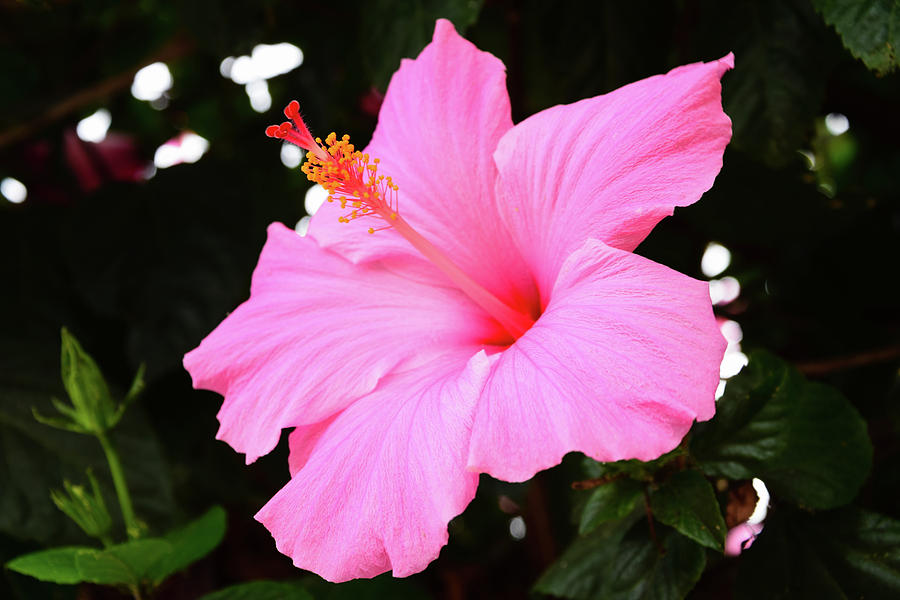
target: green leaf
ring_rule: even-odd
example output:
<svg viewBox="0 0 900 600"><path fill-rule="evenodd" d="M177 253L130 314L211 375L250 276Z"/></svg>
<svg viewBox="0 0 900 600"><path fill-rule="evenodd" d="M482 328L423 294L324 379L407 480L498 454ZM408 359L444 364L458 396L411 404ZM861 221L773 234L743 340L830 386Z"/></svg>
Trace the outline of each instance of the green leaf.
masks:
<svg viewBox="0 0 900 600"><path fill-rule="evenodd" d="M76 410L71 406L67 404L55 397L51 397L51 402L55 409L63 415L73 420L73 421L77 419L78 414Z"/></svg>
<svg viewBox="0 0 900 600"><path fill-rule="evenodd" d="M117 407L109 425L111 427L115 427L121 419L129 405L135 401L144 389L145 385L144 379L146 367L145 363L141 363L129 389L121 403Z"/></svg>
<svg viewBox="0 0 900 600"><path fill-rule="evenodd" d="M76 565L76 555L81 551L91 551L95 549L84 547L62 547L32 553L20 556L6 563L6 568L41 580L62 584L74 584L83 581Z"/></svg>
<svg viewBox="0 0 900 600"><path fill-rule="evenodd" d="M141 363L129 389L124 398L123 404L127 405L134 401L141 394L145 387L145 381L146 363Z"/></svg>
<svg viewBox="0 0 900 600"><path fill-rule="evenodd" d="M449 19L462 34L477 18L484 0L375 0L366 8L370 17L364 20L361 33L362 47L367 49L363 57L375 86L382 90L386 88L392 74L398 69L401 59L415 57L432 38L436 19L441 18ZM376 46L379 52L367 51Z"/></svg>
<svg viewBox="0 0 900 600"><path fill-rule="evenodd" d="M225 529L225 511L216 505L198 519L162 538L152 538L137 540L109 547L103 550L84 547L63 549L37 553L18 558L8 564L9 568L41 579L64 583L87 582L110 585L139 585L146 580L157 585L169 575L187 566L206 555L222 541ZM49 573L57 578L52 579L47 576L45 566L49 562L52 569Z"/></svg>
<svg viewBox="0 0 900 600"><path fill-rule="evenodd" d="M782 166L795 159L797 149L806 145L813 131L814 119L819 116L831 60L825 44L827 30L806 0L760 0L734 8L742 17L741 35L736 37L732 46L737 57L736 69L725 77L723 84L723 103L726 113L732 118L734 131L733 146L772 166ZM809 56L817 56L814 62Z"/></svg>
<svg viewBox="0 0 900 600"><path fill-rule="evenodd" d="M570 598L590 598L599 597L604 580L605 570L617 554L625 536L631 526L640 518L640 514L636 511L627 518L602 524L586 536L576 538L559 559L545 571L535 585L534 589L538 592Z"/></svg>
<svg viewBox="0 0 900 600"><path fill-rule="evenodd" d="M66 547L37 552L18 557L7 563L6 568L46 581L64 584L72 584L86 582L110 585L138 585L144 578L151 565L173 550L169 543L159 539L135 540L101 550L88 547Z"/></svg>
<svg viewBox="0 0 900 600"><path fill-rule="evenodd" d="M313 596L300 583L267 581L255 581L231 586L204 596L199 600L313 600Z"/></svg>
<svg viewBox="0 0 900 600"><path fill-rule="evenodd" d="M587 536L578 538L554 564L544 573L535 586L537 592L574 599L639 600L679 600L687 595L701 575L706 561L706 554L702 547L667 527L657 527L657 533L664 550L662 555L650 535L646 521L641 519L642 511L637 511L629 518L604 524ZM632 527L636 518L639 522Z"/></svg>
<svg viewBox="0 0 900 600"><path fill-rule="evenodd" d="M756 351L749 356L749 366L728 382L724 396L720 399L714 419L696 426L691 448L703 471L709 475L736 479L761 478L773 494L805 507L823 509L838 507L852 500L868 474L872 459L872 448L864 421L854 407L835 389L825 385L806 381L795 369L773 355Z"/></svg>
<svg viewBox="0 0 900 600"><path fill-rule="evenodd" d="M810 600L821 600L855 598L884 598L900 596L900 522L878 514L854 509L842 510L813 516L797 510L777 511L770 515L763 531L751 547L742 554L736 589L738 599L764 598Z"/></svg>
<svg viewBox="0 0 900 600"><path fill-rule="evenodd" d="M652 481L659 470L679 458L686 457L688 453L683 446L679 446L654 460L644 461L633 459L601 463L586 457L582 460L582 467L587 477L596 478L625 476L640 481Z"/></svg>
<svg viewBox="0 0 900 600"><path fill-rule="evenodd" d="M604 522L623 518L631 512L635 504L642 494L644 484L630 479L620 479L603 485L593 490L584 507L579 526L579 533L585 534L591 531Z"/></svg>
<svg viewBox="0 0 900 600"><path fill-rule="evenodd" d="M108 585L138 585L145 579L150 568L172 550L172 546L163 539L150 539L136 540L113 546L103 550L84 550L75 554L76 565L83 581Z"/></svg>
<svg viewBox="0 0 900 600"><path fill-rule="evenodd" d="M33 407L32 412L33 417L38 423L61 430L67 431L80 434L88 434L91 432L76 421L57 417L49 417L45 416Z"/></svg>
<svg viewBox="0 0 900 600"><path fill-rule="evenodd" d="M186 567L205 556L221 543L225 533L226 525L226 515L224 509L218 506L210 508L202 517L195 520L184 527L167 534L163 539L171 545L171 551L151 566L147 572L147 576L156 584L160 583L171 574Z"/></svg>
<svg viewBox="0 0 900 600"><path fill-rule="evenodd" d="M675 473L670 479L650 496L650 504L654 515L659 521L672 527L687 537L705 546L723 552L726 532L726 527L712 486L699 471L690 470Z"/></svg>
<svg viewBox="0 0 900 600"><path fill-rule="evenodd" d="M826 23L834 27L840 35L845 46L853 56L863 61L869 69L882 76L898 68L898 50L900 50L900 0L813 0L813 5L821 14Z"/></svg>

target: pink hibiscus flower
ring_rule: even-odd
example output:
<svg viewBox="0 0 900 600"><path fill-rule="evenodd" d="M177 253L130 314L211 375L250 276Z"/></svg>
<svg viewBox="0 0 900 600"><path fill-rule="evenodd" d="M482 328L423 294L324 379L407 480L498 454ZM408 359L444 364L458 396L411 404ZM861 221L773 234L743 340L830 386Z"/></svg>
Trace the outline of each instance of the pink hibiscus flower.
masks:
<svg viewBox="0 0 900 600"><path fill-rule="evenodd" d="M694 422L711 418L725 343L715 322L707 285L632 253L656 223L679 207L693 203L713 184L732 130L721 108L719 77L734 64L731 55L717 62L692 64L571 105L553 107L513 126L502 63L459 36L448 21L440 20L430 43L415 60L405 60L390 83L366 157L331 135L323 147L311 137L293 102L285 112L294 121L268 131L310 150L304 171L328 188L334 201L315 214L306 237L273 223L253 277L250 298L226 318L184 361L195 386L223 394L218 436L251 461L275 448L283 428L290 428L290 481L256 514L294 564L335 582L390 571L401 577L425 569L448 540L447 524L474 498L479 472L509 481L524 481L576 450L600 461L655 458L676 446Z"/></svg>

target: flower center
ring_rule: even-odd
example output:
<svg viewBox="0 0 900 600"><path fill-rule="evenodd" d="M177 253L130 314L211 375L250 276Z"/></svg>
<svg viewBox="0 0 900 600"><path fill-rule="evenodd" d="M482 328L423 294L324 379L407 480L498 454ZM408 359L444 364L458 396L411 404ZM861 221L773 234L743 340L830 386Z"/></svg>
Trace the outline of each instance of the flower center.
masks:
<svg viewBox="0 0 900 600"><path fill-rule="evenodd" d="M266 128L267 136L285 140L307 150L306 161L301 168L309 180L319 184L328 192L327 202L338 202L346 212L337 219L343 223L366 217L380 218L386 225L367 229L370 234L392 227L425 257L439 268L465 293L495 319L517 340L534 324L534 319L511 308L471 278L444 253L413 228L399 214L397 196L398 187L391 178L377 173L379 160L357 150L346 135L339 140L335 133L328 134L324 142L319 138L313 138L299 113L299 104L294 100L283 110L289 121Z"/></svg>

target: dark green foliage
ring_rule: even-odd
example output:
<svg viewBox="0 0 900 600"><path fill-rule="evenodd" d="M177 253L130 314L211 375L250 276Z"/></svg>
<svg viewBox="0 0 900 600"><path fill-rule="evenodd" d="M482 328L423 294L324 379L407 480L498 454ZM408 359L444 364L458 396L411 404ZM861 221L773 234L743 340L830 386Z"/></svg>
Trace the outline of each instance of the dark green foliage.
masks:
<svg viewBox="0 0 900 600"><path fill-rule="evenodd" d="M604 522L622 518L631 512L636 503L642 496L644 487L641 483L631 479L621 479L600 486L593 491L583 510L579 527L579 533L583 534L588 533Z"/></svg>
<svg viewBox="0 0 900 600"><path fill-rule="evenodd" d="M363 19L360 34L360 43L363 49L362 57L374 86L382 90L386 89L388 82L403 58L414 58L431 39L437 17L450 20L461 33L477 20L483 0L374 0L364 9L371 14L377 14L379 18ZM378 48L378 52L372 52L371 48Z"/></svg>
<svg viewBox="0 0 900 600"><path fill-rule="evenodd" d="M821 105L833 52L827 44L825 28L806 0L762 0L744 8L742 15L746 20L745 29L735 41L736 68L724 87L723 96L725 109L733 121L735 147L753 154L774 165L783 166L796 156L796 152L812 132L812 123ZM808 61L811 54L819 58L815 61Z"/></svg>
<svg viewBox="0 0 900 600"><path fill-rule="evenodd" d="M768 519L764 530L748 551L741 565L736 588L740 600L755 598L827 600L849 598L891 598L900 594L900 522L879 514L853 509L813 515L793 510L779 511Z"/></svg>
<svg viewBox="0 0 900 600"><path fill-rule="evenodd" d="M401 600L424 600L430 597L412 582L381 576L369 581L359 580L337 585L329 583L317 578L310 578L300 581L287 582L277 581L258 581L232 586L204 596L199 600L376 600L386 598Z"/></svg>
<svg viewBox="0 0 900 600"><path fill-rule="evenodd" d="M543 575L536 585L535 591L573 599L636 600L675 600L684 598L697 581L706 563L705 552L701 547L671 529L656 526L660 549L650 537L646 522L640 519L635 525L636 516L602 525L588 535L577 540Z"/></svg>
<svg viewBox="0 0 900 600"><path fill-rule="evenodd" d="M729 383L713 420L697 427L690 448L707 474L734 479L762 478L774 494L805 507L823 509L838 507L853 499L869 472L872 456L872 449L864 422L855 408L834 388L805 380L796 370L770 354L757 352L750 354L750 365Z"/></svg>
<svg viewBox="0 0 900 600"><path fill-rule="evenodd" d="M705 553L698 544L722 553L727 529L720 504L706 474L738 481L760 476L774 496L775 524L766 524L759 551L755 545L749 559L759 569L748 576L755 582L739 588L757 590L750 597L793 597L790 591L808 586L812 598L838 590L818 558L796 566L806 555L787 556L795 547L808 545L816 529L804 535L807 540L787 542L780 528L788 513L798 522L826 528L829 519L841 528L846 544L837 539L809 546L851 574L846 577L855 585L882 587L896 583L896 559L892 550L884 551L896 533L894 522L881 516L848 512L815 517L782 504L786 500L805 508L834 508L852 500L867 474L873 453L865 425L856 410L832 387L806 381L796 370L767 352L751 352L749 365L729 382L712 421L695 426L688 452L682 447L652 462L624 461L606 464L584 460L585 473L595 478L583 483L598 486L586 501L580 516L579 536L536 584L535 590L569 598L683 598L695 583L705 563ZM646 532L641 507L662 533ZM859 576L871 569L881 574L871 582ZM631 579L632 568L639 569L644 577ZM780 577L759 576L776 570ZM661 555L654 539L667 551ZM646 499L635 507L643 493Z"/></svg>
<svg viewBox="0 0 900 600"><path fill-rule="evenodd" d="M701 544L722 552L724 546L726 527L711 485L699 471L689 470L675 473L670 479L650 496L650 507L655 517L661 522L672 527L685 536Z"/></svg>
<svg viewBox="0 0 900 600"><path fill-rule="evenodd" d="M389 575L382 575L371 580L357 580L340 584L329 583L317 577L309 578L305 583L306 587L316 600L376 600L384 598L395 598L399 600L423 600L432 597L413 581L393 578Z"/></svg>
<svg viewBox="0 0 900 600"><path fill-rule="evenodd" d="M898 58L900 51L900 0L812 0L813 4L828 24L833 26L841 36L844 45L854 56L860 59L872 70L882 75L894 71L900 64Z"/></svg>
<svg viewBox="0 0 900 600"><path fill-rule="evenodd" d="M199 600L313 600L313 596L308 592L302 584L270 581L256 581L228 587L213 593L204 596Z"/></svg>

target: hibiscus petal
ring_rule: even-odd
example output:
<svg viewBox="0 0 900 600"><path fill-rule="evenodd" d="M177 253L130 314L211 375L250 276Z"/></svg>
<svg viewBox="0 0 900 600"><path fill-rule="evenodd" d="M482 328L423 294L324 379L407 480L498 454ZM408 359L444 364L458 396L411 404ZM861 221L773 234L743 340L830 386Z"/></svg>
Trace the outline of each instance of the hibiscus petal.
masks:
<svg viewBox="0 0 900 600"><path fill-rule="evenodd" d="M448 538L447 523L464 510L475 494L479 475L465 469L473 409L493 359L481 351L474 355L458 352L444 356L409 371L384 377L378 388L343 411L320 437L302 469L255 515L272 533L281 552L292 557L295 565L335 582L361 577L372 577L390 569L397 578L420 571L436 558Z"/></svg>
<svg viewBox="0 0 900 600"><path fill-rule="evenodd" d="M496 169L492 154L501 136L512 127L503 63L458 35L449 20L437 20L433 40L415 60L404 60L389 85L368 153L381 160L378 172L391 176L399 186L399 209L405 220L447 254L474 280L517 309L535 297L533 282L502 220L494 196ZM343 212L337 204L325 204L313 218L308 232L324 247L334 249L356 263L398 255L419 258L417 251L392 229L366 234L367 228L385 225L373 217L340 224L337 219Z"/></svg>
<svg viewBox="0 0 900 600"><path fill-rule="evenodd" d="M672 214L675 207L690 205L711 187L722 165L723 151L731 136L730 119L722 112L720 77L734 65L732 54L718 61L681 66L666 74L645 79L600 96L545 110L518 124L503 136L494 155L499 169L498 198L502 205L519 207L502 213L535 275L545 303L562 262L588 238L600 239L616 248L632 251L661 219Z"/></svg>
<svg viewBox="0 0 900 600"><path fill-rule="evenodd" d="M277 445L281 428L318 423L376 387L377 381L403 361L417 357L431 348L470 347L474 339L497 326L460 291L433 284L441 274L425 267L407 275L389 271L379 265L356 266L279 224L273 224L253 277L251 297L227 317L196 349L186 355L183 363L192 376L195 388L211 389L226 397L218 416L221 425L217 437L228 442L235 450L246 453L248 464Z"/></svg>
<svg viewBox="0 0 900 600"><path fill-rule="evenodd" d="M340 413L336 413L327 419L314 424L297 426L289 435L289 455L288 459L289 467L289 471L292 476L296 474L306 463L308 459L319 440Z"/></svg>
<svg viewBox="0 0 900 600"><path fill-rule="evenodd" d="M468 466L504 480L519 481L558 463L567 452L580 451L602 462L629 459L651 460L676 447L695 419L706 420L714 414L714 393L719 380L718 371L726 344L715 322L707 285L640 256L610 247L597 240L589 240L564 263L547 309L533 327L498 359L477 406Z"/></svg>

